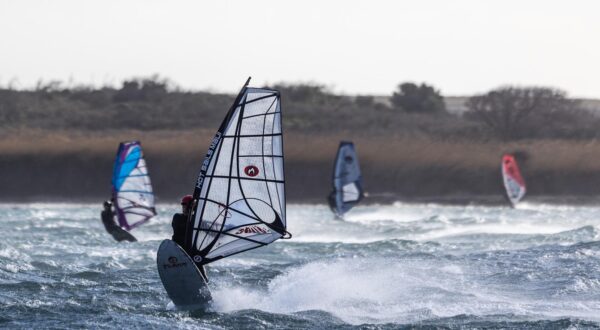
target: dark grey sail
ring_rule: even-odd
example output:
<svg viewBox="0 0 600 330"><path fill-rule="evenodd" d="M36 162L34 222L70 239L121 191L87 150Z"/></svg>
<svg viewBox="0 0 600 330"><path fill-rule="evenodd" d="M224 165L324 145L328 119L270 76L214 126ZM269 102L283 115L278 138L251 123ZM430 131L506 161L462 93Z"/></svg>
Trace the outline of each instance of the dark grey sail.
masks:
<svg viewBox="0 0 600 330"><path fill-rule="evenodd" d="M290 237L286 227L286 212L283 147L280 100L280 93L275 90L247 87L248 81L240 92L222 124L212 141L199 173L194 192L194 206L188 224L186 235L186 250L196 263L200 266L225 257L269 244L278 239Z"/></svg>
<svg viewBox="0 0 600 330"><path fill-rule="evenodd" d="M353 143L342 141L339 146L334 166L333 177L333 190L329 197L329 205L336 216L341 217L359 202L364 197L361 180L362 181L358 158Z"/></svg>

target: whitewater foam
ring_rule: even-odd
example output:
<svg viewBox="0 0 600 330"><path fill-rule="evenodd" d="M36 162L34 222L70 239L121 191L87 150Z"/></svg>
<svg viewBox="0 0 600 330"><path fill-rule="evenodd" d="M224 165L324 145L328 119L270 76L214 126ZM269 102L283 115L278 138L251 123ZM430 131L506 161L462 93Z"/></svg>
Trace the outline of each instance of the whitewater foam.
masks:
<svg viewBox="0 0 600 330"><path fill-rule="evenodd" d="M105 232L99 217L101 205L73 204L0 205L0 302L5 307L0 319L18 327L58 327L67 323L77 327L176 327L180 328L299 327L324 328L338 326L390 323L394 326L422 324L444 325L448 322L486 326L505 326L508 321L546 322L537 326L561 326L557 319L567 318L567 324L579 324L573 318L600 322L600 243L600 208L544 205L529 203L517 208L396 203L392 205L359 206L348 212L346 221L335 221L326 205L288 205L288 223L292 238L212 263L207 267L214 299L212 310L198 317L168 308L169 301L156 272L156 251L160 241L172 235L170 220L178 205L158 205L159 216L132 232L140 240L135 243L117 243Z"/></svg>

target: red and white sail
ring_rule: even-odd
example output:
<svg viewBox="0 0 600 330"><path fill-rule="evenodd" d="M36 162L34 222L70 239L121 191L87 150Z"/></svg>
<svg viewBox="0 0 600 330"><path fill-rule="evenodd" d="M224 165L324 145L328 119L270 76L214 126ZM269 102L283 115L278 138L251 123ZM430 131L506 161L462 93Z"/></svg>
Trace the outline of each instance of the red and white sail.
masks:
<svg viewBox="0 0 600 330"><path fill-rule="evenodd" d="M526 192L526 187L525 182L521 174L514 156L509 154L505 154L502 159L501 172L502 170L503 181L508 199L509 199L513 206L517 204L524 196Z"/></svg>

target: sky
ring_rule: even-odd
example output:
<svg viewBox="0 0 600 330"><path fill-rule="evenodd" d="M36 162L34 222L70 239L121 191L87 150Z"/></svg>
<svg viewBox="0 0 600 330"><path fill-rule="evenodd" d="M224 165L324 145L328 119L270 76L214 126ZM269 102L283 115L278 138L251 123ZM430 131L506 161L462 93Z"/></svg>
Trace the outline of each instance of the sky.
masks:
<svg viewBox="0 0 600 330"><path fill-rule="evenodd" d="M512 0L427 0L411 1L295 0L212 1L190 0L0 0L0 85L29 89L39 81L59 80L69 84L110 85L119 86L124 79L159 75L170 79L184 89L235 93L250 75L255 86L279 82L313 82L326 85L336 93L390 95L400 82L411 81L433 85L445 95L458 96L478 94L503 85L535 85L562 88L575 97L600 98L600 18L600 1Z"/></svg>

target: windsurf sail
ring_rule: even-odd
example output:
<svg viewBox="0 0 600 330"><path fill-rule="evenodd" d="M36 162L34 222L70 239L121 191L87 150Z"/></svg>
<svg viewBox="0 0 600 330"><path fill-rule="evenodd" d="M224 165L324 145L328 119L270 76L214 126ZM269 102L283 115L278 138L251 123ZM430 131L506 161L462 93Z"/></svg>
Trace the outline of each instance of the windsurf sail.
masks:
<svg viewBox="0 0 600 330"><path fill-rule="evenodd" d="M353 143L342 141L339 146L334 166L333 177L333 190L329 197L329 204L333 212L338 216L342 216L359 202L364 196L361 181L361 174L357 155Z"/></svg>
<svg viewBox="0 0 600 330"><path fill-rule="evenodd" d="M140 142L134 141L120 143L114 164L112 182L112 188L114 203L119 223L122 228L129 230L146 222L151 218L156 215L154 196L150 179L144 158Z"/></svg>
<svg viewBox="0 0 600 330"><path fill-rule="evenodd" d="M506 195L514 207L524 196L526 192L526 187L524 179L522 177L516 161L513 155L505 154L502 159L502 164L501 168Z"/></svg>
<svg viewBox="0 0 600 330"><path fill-rule="evenodd" d="M211 142L198 176L194 192L194 205L190 216L186 233L186 249L195 262L201 265L245 251L266 245L280 238L286 238L290 236L286 229L285 183L281 116L280 93L276 90L248 87L250 77L237 97Z"/></svg>

